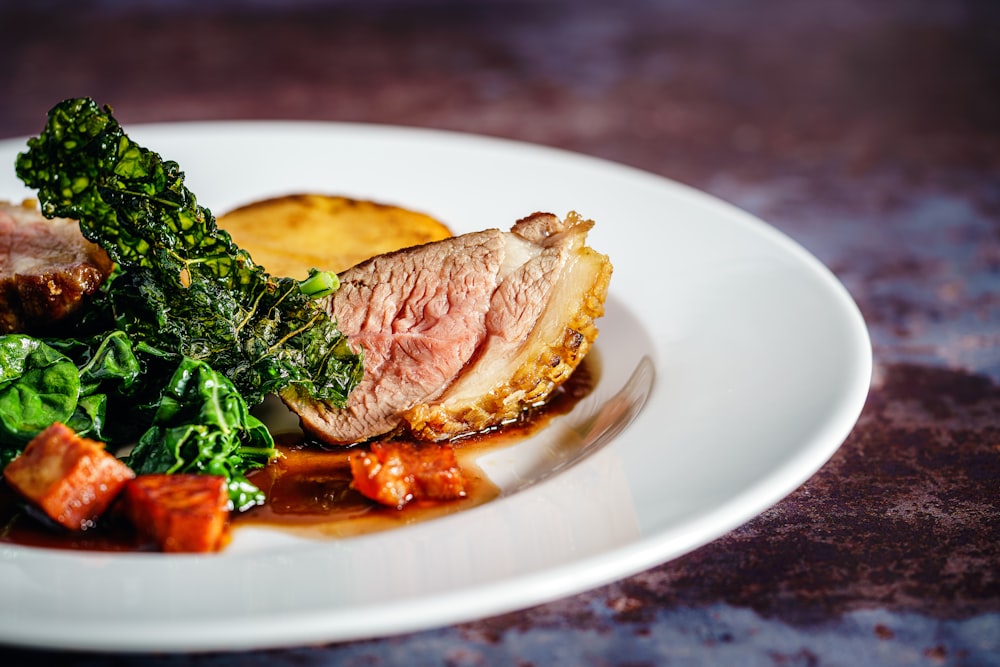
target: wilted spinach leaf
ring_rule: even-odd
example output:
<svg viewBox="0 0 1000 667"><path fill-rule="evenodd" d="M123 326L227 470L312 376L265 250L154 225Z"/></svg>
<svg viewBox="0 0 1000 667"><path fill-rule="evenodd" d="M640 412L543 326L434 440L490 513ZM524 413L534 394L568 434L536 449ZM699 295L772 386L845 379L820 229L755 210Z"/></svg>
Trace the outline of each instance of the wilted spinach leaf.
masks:
<svg viewBox="0 0 1000 667"><path fill-rule="evenodd" d="M80 435L120 446L138 435L134 423L147 423L152 410L142 408L134 393L139 387L137 381L143 372L143 366L128 336L123 331L113 331L88 338L44 339L45 343L70 359L76 366L80 381L79 399L72 415L65 423ZM110 421L107 417L109 409L115 416Z"/></svg>
<svg viewBox="0 0 1000 667"><path fill-rule="evenodd" d="M151 426L142 436L126 461L136 473L199 473L225 476L229 481L230 498L235 508L242 510L264 501L263 494L245 478L244 471L262 466L275 456L274 441L267 429L257 418L249 414L246 403L229 379L202 362L187 358L182 362L165 388Z"/></svg>
<svg viewBox="0 0 1000 667"><path fill-rule="evenodd" d="M13 334L0 337L0 459L5 464L14 458L28 441L55 421L67 421L73 413L78 401L80 386L78 370L69 358L37 339L22 335Z"/></svg>

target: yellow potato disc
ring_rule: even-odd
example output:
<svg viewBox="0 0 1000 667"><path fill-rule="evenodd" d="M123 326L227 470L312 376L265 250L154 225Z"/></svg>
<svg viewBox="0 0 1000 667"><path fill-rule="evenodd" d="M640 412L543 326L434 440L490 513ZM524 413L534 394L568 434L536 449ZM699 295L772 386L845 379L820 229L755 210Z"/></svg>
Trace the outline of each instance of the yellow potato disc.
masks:
<svg viewBox="0 0 1000 667"><path fill-rule="evenodd" d="M428 215L396 206L338 196L315 194L294 194L258 201L242 206L219 217L217 221L219 227L229 232L236 244L249 252L254 261L273 275L305 279L311 268L340 272L372 256L449 237L452 233L443 223Z"/></svg>

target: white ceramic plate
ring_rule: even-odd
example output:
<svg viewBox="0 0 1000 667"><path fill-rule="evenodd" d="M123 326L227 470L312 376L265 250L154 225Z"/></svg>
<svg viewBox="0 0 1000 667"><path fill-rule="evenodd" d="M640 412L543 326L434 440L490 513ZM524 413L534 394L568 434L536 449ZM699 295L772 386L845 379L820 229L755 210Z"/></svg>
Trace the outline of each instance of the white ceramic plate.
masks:
<svg viewBox="0 0 1000 667"><path fill-rule="evenodd" d="M378 200L429 212L459 232L502 227L538 209L563 215L572 209L597 221L590 242L616 265L598 346L603 374L592 396L533 440L488 456L480 463L505 492L497 501L444 518L358 538L312 541L266 530L238 530L228 551L213 556L77 553L0 545L0 643L109 650L237 649L363 638L428 628L526 607L616 580L690 551L748 520L795 489L827 460L851 431L868 393L872 352L864 323L847 292L819 262L775 229L709 196L647 173L579 155L519 143L432 131L357 125L270 122L151 125L126 128L134 139L181 164L199 201L218 213L262 197L299 192L324 192ZM14 175L13 162L25 141L0 141L0 198L30 196Z"/></svg>

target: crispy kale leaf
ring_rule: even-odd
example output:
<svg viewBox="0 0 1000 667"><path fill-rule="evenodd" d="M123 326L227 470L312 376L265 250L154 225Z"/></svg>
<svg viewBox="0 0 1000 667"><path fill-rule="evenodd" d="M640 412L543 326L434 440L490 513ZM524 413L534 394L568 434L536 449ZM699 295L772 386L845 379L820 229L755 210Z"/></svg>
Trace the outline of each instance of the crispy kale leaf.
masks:
<svg viewBox="0 0 1000 667"><path fill-rule="evenodd" d="M234 244L226 232L218 229L210 211L198 205L195 197L186 187L180 166L129 140L108 109L99 107L92 99L69 99L51 109L44 132L28 141L29 150L16 158L17 175L29 186L38 189L42 212L49 217L61 216L79 220L84 235L105 249L121 270L105 292L117 328L153 347L205 362L226 376L251 405L265 396L295 383L315 397L341 406L362 375L362 356L353 352L333 320L304 294L295 279L271 277Z"/></svg>

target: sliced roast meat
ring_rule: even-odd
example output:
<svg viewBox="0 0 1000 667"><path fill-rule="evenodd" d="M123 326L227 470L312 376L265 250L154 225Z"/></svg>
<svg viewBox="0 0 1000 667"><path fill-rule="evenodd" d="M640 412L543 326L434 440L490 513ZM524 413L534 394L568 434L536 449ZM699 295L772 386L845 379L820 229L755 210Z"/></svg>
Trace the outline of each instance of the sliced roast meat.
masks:
<svg viewBox="0 0 1000 667"><path fill-rule="evenodd" d="M529 245L536 253L500 280L491 300L490 309L485 322L486 338L474 357L438 399L419 402L401 416L410 432L423 440L442 440L479 432L517 419L527 408L543 405L557 387L566 381L590 349L599 332L594 321L602 315L612 268L608 258L585 245L586 236L593 223L570 214L564 222L553 215L534 215L517 223L508 236L509 244Z"/></svg>
<svg viewBox="0 0 1000 667"><path fill-rule="evenodd" d="M299 416L304 429L326 443L347 444L402 430L419 439L438 441L485 430L516 418L527 407L541 404L571 374L598 334L593 320L601 315L612 268L607 258L584 245L591 223L572 213L564 220L541 212L517 222L510 232L489 229L379 256L341 273L341 288L324 304L353 345L365 352L364 378L341 409L291 388L281 396Z"/></svg>
<svg viewBox="0 0 1000 667"><path fill-rule="evenodd" d="M0 333L25 332L32 333L51 325L76 311L87 296L96 291L111 272L112 263L104 251L84 238L77 222L64 219L46 219L32 203L16 204L0 201Z"/></svg>
<svg viewBox="0 0 1000 667"><path fill-rule="evenodd" d="M306 428L333 442L353 442L392 430L400 423L400 413L419 402L438 398L480 346L485 333L483 324L503 259L503 234L490 230L377 257L342 273L340 289L331 297L328 306L340 328L356 348L363 350L365 370L361 384L351 393L347 409L337 411L324 403L314 404L309 400L293 402Z"/></svg>

